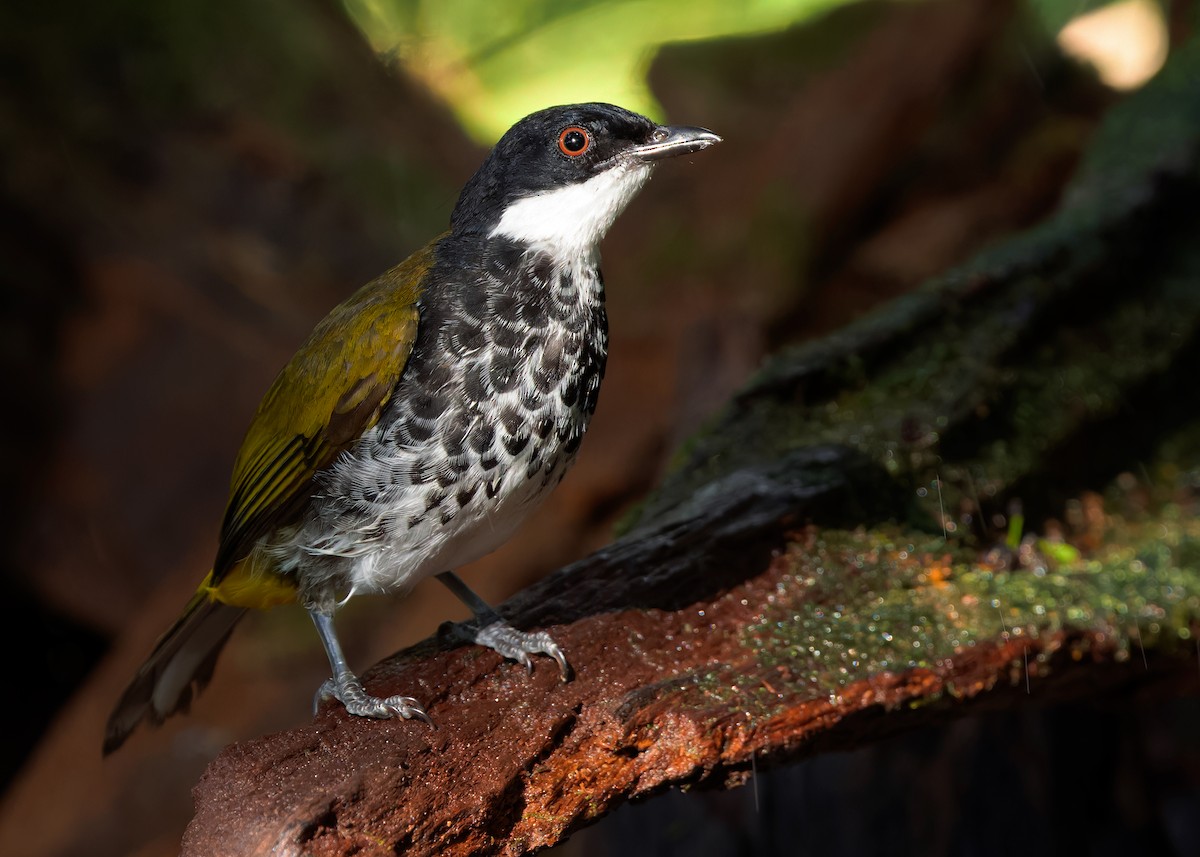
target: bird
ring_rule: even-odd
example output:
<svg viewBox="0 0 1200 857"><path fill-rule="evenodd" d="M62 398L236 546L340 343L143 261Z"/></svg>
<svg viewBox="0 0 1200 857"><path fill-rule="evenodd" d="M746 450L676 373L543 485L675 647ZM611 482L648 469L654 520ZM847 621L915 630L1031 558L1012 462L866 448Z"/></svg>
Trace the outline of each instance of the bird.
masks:
<svg viewBox="0 0 1200 857"><path fill-rule="evenodd" d="M156 725L186 708L209 681L223 646L246 611L297 603L309 612L333 674L318 690L313 705L336 698L351 716L432 720L412 696L371 696L348 664L334 627L334 613L354 595L405 590L433 575L470 609L474 618L460 627L467 638L533 670L533 655L549 656L567 681L571 671L565 654L547 633L518 631L469 588L454 570L501 546L559 482L574 459L597 403L607 355L608 329L598 243L662 160L710 148L722 138L703 127L663 125L611 103L554 106L528 115L504 133L460 192L446 231L347 298L323 319L275 379L257 408L233 465L230 492L212 567L174 624L162 635L119 699L106 723L103 754L118 750L142 721Z"/></svg>

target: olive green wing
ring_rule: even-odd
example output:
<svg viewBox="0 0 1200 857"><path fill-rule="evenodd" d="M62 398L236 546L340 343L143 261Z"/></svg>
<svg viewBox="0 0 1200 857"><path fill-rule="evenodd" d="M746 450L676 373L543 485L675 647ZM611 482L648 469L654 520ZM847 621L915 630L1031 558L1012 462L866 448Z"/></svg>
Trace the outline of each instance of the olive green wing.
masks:
<svg viewBox="0 0 1200 857"><path fill-rule="evenodd" d="M433 261L433 243L372 282L334 309L318 326L273 383L256 412L236 460L211 583L215 584L249 553L264 535L296 521L310 499L314 476L377 422L400 378L415 342L419 319L417 303Z"/></svg>

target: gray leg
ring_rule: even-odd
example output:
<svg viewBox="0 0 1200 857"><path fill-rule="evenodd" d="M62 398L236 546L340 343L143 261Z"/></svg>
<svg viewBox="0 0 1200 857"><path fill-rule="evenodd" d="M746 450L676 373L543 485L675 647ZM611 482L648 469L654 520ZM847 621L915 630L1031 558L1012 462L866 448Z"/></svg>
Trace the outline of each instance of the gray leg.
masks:
<svg viewBox="0 0 1200 857"><path fill-rule="evenodd" d="M435 575L457 598L470 608L475 618L474 622L454 626L457 632L468 640L496 651L503 656L517 661L522 664L532 673L534 669L530 654L544 654L553 658L559 665L561 679L566 682L570 677L570 667L562 651L549 635L544 632L522 632L512 627L496 611L474 592L452 571Z"/></svg>
<svg viewBox="0 0 1200 857"><path fill-rule="evenodd" d="M357 676L350 671L335 632L331 615L310 608L309 613L316 627L331 665L333 676L322 685L314 699L314 715L320 702L332 698L337 698L351 715L381 719L390 719L398 716L406 719L417 718L433 726L431 719L415 699L403 696L380 698L367 694Z"/></svg>

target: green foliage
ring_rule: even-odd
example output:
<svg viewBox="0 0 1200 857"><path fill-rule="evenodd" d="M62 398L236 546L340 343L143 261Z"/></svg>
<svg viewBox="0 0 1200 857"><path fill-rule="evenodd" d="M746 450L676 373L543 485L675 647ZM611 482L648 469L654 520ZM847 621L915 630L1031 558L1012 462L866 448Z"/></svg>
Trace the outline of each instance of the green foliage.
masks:
<svg viewBox="0 0 1200 857"><path fill-rule="evenodd" d="M471 0L344 0L351 17L377 50L395 58L405 69L450 104L469 131L482 142L491 142L519 117L550 104L594 100L609 101L661 118L661 112L646 84L646 73L658 49L666 43L775 31L847 2L843 0L597 0L516 0L504 4Z"/></svg>

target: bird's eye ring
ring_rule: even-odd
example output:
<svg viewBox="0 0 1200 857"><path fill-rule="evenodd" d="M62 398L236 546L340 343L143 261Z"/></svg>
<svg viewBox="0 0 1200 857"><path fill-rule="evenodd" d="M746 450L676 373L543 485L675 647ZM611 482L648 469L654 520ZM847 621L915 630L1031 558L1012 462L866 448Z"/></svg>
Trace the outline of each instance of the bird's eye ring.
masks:
<svg viewBox="0 0 1200 857"><path fill-rule="evenodd" d="M584 127L572 125L566 128L561 132L558 138L558 148L565 155L572 158L581 156L588 150L591 144L591 135Z"/></svg>

